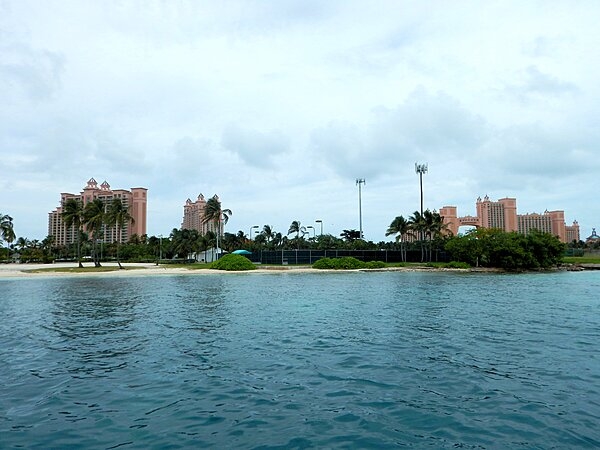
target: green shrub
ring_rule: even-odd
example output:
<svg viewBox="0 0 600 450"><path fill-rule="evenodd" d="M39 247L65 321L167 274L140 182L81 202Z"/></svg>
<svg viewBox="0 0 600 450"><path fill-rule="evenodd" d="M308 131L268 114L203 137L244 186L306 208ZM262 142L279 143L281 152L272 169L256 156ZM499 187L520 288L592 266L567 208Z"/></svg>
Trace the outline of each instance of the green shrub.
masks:
<svg viewBox="0 0 600 450"><path fill-rule="evenodd" d="M355 258L351 257L342 257L335 260L336 265L337 265L336 269L347 269L345 270L354 269L361 269L365 267L365 263Z"/></svg>
<svg viewBox="0 0 600 450"><path fill-rule="evenodd" d="M218 260L210 264L209 268L213 269L231 271L240 271L253 270L257 267L247 258L241 255L233 254L227 254Z"/></svg>
<svg viewBox="0 0 600 450"><path fill-rule="evenodd" d="M365 264L365 265L367 269L379 269L384 268L386 267L386 263L382 261L370 261Z"/></svg>
<svg viewBox="0 0 600 450"><path fill-rule="evenodd" d="M472 267L467 263L465 262L452 261L448 263L443 266L447 268L458 269L468 269Z"/></svg>
<svg viewBox="0 0 600 450"><path fill-rule="evenodd" d="M371 261L366 263L352 257L343 257L341 258L323 258L316 261L312 267L316 269L330 269L339 270L362 269L377 269L386 267L385 263L381 261Z"/></svg>
<svg viewBox="0 0 600 450"><path fill-rule="evenodd" d="M336 269L335 260L331 258L322 258L313 263L312 267L316 269Z"/></svg>

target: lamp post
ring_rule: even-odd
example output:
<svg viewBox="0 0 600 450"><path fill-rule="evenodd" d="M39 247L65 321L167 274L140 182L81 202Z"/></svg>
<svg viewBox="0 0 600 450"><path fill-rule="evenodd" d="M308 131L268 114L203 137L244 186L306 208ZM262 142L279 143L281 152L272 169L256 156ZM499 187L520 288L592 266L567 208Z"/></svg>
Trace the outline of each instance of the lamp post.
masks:
<svg viewBox="0 0 600 450"><path fill-rule="evenodd" d="M321 219L317 219L316 221L315 219L315 223L319 223L320 225L320 234L322 237L323 231L323 221Z"/></svg>
<svg viewBox="0 0 600 450"><path fill-rule="evenodd" d="M315 231L314 227L309 225L310 226L305 227L308 229L312 229L313 231L313 240L315 237Z"/></svg>
<svg viewBox="0 0 600 450"><path fill-rule="evenodd" d="M249 235L249 239L252 240L253 240L252 231L253 229L257 229L260 227L257 225L250 227Z"/></svg>
<svg viewBox="0 0 600 450"><path fill-rule="evenodd" d="M362 216L361 195L361 185L366 183L365 179L361 178L357 179L356 180L356 185L358 185L359 197L359 225L360 239L363 239L362 222Z"/></svg>

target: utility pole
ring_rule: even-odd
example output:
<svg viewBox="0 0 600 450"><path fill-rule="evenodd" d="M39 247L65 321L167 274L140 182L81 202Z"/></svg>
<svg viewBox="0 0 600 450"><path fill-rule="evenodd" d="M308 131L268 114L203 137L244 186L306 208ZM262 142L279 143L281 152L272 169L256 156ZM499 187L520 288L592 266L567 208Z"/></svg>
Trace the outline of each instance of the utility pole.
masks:
<svg viewBox="0 0 600 450"><path fill-rule="evenodd" d="M358 185L359 199L359 225L360 239L363 239L362 220L362 215L361 194L361 185L366 183L365 179L361 178L357 178L359 179L356 179L356 185Z"/></svg>

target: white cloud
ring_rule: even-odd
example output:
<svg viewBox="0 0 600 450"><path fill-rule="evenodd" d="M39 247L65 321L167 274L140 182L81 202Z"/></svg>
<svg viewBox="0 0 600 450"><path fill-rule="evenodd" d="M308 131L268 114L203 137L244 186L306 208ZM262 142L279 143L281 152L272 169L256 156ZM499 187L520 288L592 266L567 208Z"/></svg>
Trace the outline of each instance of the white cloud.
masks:
<svg viewBox="0 0 600 450"><path fill-rule="evenodd" d="M597 225L597 212L589 209L598 190L596 154L600 90L598 82L600 32L595 22L600 6L590 2L537 4L510 1L501 3L437 2L280 1L164 2L158 0L107 2L9 0L0 3L0 211L14 216L17 234L39 239L45 237L47 213L56 206L61 191L79 191L90 177L106 180L114 187L148 186L149 190L149 234L166 234L181 222L182 206L188 197L217 194L234 213L227 228L246 230L252 225L269 223L284 232L293 219L307 224L322 217L326 232L337 234L344 228L358 228L356 178L367 178L363 199L363 224L368 239L380 240L393 216L414 212L420 203L414 162L429 162L425 183L426 207L435 208L451 203L472 214L477 195L515 196L527 210L564 209L568 220L578 218L584 235Z"/></svg>

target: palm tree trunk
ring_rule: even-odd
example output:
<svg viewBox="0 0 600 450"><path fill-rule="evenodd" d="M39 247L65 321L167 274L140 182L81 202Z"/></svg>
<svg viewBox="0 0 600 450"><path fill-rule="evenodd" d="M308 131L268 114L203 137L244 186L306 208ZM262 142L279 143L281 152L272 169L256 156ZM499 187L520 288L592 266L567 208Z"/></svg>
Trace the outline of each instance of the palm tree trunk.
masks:
<svg viewBox="0 0 600 450"><path fill-rule="evenodd" d="M119 269L123 269L123 267L121 264L120 259L119 252L121 241L121 236L122 230L117 223L116 227L117 243L116 253L118 266L119 266Z"/></svg>
<svg viewBox="0 0 600 450"><path fill-rule="evenodd" d="M78 264L79 268L83 268L83 265L81 261L81 242L80 244L81 237L81 233L80 229L77 229L77 256Z"/></svg>

